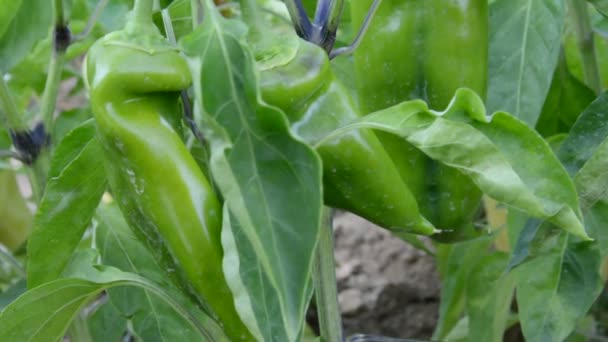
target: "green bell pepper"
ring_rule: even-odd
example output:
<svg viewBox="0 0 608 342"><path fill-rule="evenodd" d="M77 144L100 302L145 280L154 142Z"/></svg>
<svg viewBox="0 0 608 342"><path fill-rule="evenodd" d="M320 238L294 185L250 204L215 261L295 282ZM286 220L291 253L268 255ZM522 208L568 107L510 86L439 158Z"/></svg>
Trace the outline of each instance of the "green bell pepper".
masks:
<svg viewBox="0 0 608 342"><path fill-rule="evenodd" d="M317 148L323 162L324 197L327 205L347 210L359 215L383 227L399 232L429 235L437 231L419 212L415 198L402 180L392 161L373 132L369 129L350 132L333 141L326 142ZM337 79L330 67L327 53L321 48L293 36L298 42L297 51L293 59L278 65L269 65L265 62L261 67L261 84L262 96L265 101L282 109L287 115L294 133L308 143L314 144L330 132L359 118L358 111L348 91Z"/></svg>
<svg viewBox="0 0 608 342"><path fill-rule="evenodd" d="M180 132L182 126L178 92L191 84L190 74L186 62L179 54L160 34L151 21L151 0L150 7L145 19L133 17L124 30L111 33L100 39L91 47L86 60L86 76L99 138L103 146L106 171L112 193L128 223L146 243L168 270L175 269L184 287L209 306L218 317L228 336L234 341L249 341L253 338L238 316L232 294L227 284L222 270L221 223L221 204L208 181L183 142Z"/></svg>
<svg viewBox="0 0 608 342"><path fill-rule="evenodd" d="M368 30L360 45L354 52L355 70L359 95L364 112L368 113L394 105L406 100L423 99L434 109L446 108L458 87L469 87L485 98L487 83L488 45L488 9L487 0L384 0L380 5ZM433 237L441 241L456 241L476 236L480 233L471 224L479 209L481 192L469 179L455 169L434 162L403 140L385 133L379 133L379 137L400 171L403 179L413 191L418 201L422 214L443 232ZM351 14L354 27L362 23L373 0L351 1Z"/></svg>

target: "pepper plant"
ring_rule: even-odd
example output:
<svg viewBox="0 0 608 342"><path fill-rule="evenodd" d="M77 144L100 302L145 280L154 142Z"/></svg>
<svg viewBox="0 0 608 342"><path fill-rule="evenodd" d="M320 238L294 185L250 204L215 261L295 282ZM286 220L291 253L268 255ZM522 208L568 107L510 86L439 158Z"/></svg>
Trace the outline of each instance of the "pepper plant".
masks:
<svg viewBox="0 0 608 342"><path fill-rule="evenodd" d="M608 278L608 96L603 90L608 84L608 5L605 1L527 0L250 0L228 1L194 0L0 0L0 271L0 341L117 341L128 339L151 341L390 341L389 337L365 335L343 336L337 300L331 222L332 208L351 211L434 256L443 282L439 319L432 341L498 341L518 330L526 341L592 340L606 334L604 287ZM319 330L312 330L305 318L311 302L316 301Z"/></svg>

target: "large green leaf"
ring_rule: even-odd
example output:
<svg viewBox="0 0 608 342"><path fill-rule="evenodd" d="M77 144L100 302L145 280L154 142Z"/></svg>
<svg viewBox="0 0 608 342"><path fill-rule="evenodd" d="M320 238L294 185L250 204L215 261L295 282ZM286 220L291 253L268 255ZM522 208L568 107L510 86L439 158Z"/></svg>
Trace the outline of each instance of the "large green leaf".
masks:
<svg viewBox="0 0 608 342"><path fill-rule="evenodd" d="M591 103L581 115L571 130L569 136L562 144L558 155L571 176L575 175L591 157L608 136L608 92L603 92L595 101Z"/></svg>
<svg viewBox="0 0 608 342"><path fill-rule="evenodd" d="M49 173L49 180L34 223L34 229L28 243L28 284L30 288L59 277L81 239L86 228L90 222L97 206L106 187L106 179L101 158L102 148L95 136L96 130L93 120L89 120L69 133L56 148Z"/></svg>
<svg viewBox="0 0 608 342"><path fill-rule="evenodd" d="M69 278L57 279L34 288L28 291L4 309L0 314L0 341L57 341L63 336L69 324L82 308L96 298L104 290L120 286L133 286L145 289L162 299L167 303L196 329L206 340L223 341L221 335L216 336L214 330L209 328L210 318L203 320L198 312L189 311L187 305L183 305L183 298L167 292L156 284L140 276L110 267L95 265L91 262L98 257L93 250L86 250L79 254L69 272Z"/></svg>
<svg viewBox="0 0 608 342"><path fill-rule="evenodd" d="M102 204L98 210L99 223L96 232L96 244L99 248L103 264L115 267L125 271L140 275L162 286L165 291L172 293L179 292L166 276L166 272L143 243L137 239L128 226L116 204ZM121 315L131 321L132 331L144 341L176 341L181 340L196 341L202 338L199 332L170 305L149 290L132 287L122 287L108 290L111 303ZM191 302L184 302L190 311L195 311L195 304Z"/></svg>
<svg viewBox="0 0 608 342"><path fill-rule="evenodd" d="M205 20L199 28L180 42L188 56L193 77L196 121L209 142L211 150L211 173L225 200L233 227L238 226L253 248L255 258L241 259L243 263L252 263L253 266L240 264L244 268L256 267L268 277L269 289L280 303L281 312L271 313L278 324L282 324L289 335L287 341L297 340L301 332L308 300L307 284L311 274L313 257L320 230L322 207L321 167L319 158L311 147L297 140L291 135L285 115L277 109L261 103L255 64L252 54L242 42L244 29L240 22L226 20L218 14L210 0L205 2ZM237 304L240 315L249 327L258 324ZM274 336L264 336L267 341L273 340ZM235 277L228 277L229 282L235 281ZM255 293L256 297L265 293Z"/></svg>
<svg viewBox="0 0 608 342"><path fill-rule="evenodd" d="M21 0L21 5L18 10L13 16L13 19L5 29L4 35L0 35L0 69L4 72L8 72L30 52L35 43L44 38L49 34L52 22L52 2L47 0ZM1 11L4 12L4 6ZM0 27L2 22L0 20Z"/></svg>
<svg viewBox="0 0 608 342"><path fill-rule="evenodd" d="M95 310L87 320L91 337L94 342L119 342L123 340L123 336L127 329L127 319L121 316L117 309L110 302L106 302Z"/></svg>
<svg viewBox="0 0 608 342"><path fill-rule="evenodd" d="M474 341L501 342L503 339L504 332L507 327L509 314L515 286L514 281L514 277L510 274L504 274L504 270L509 258L506 253L496 252L491 255L476 265L470 273L468 277L468 282L466 290L466 305L469 321L469 326L468 341Z"/></svg>
<svg viewBox="0 0 608 342"><path fill-rule="evenodd" d="M225 249L224 262L224 271L239 307L239 311L249 317L247 321L251 331L259 340L269 340L284 341L288 340L290 335L282 321L276 318L281 312L281 304L267 275L263 272L258 272L261 266L256 256L254 248L243 233L242 229L225 206L222 236L222 243ZM309 301L312 294L312 285L309 281L306 296ZM259 296L262 292L265 296Z"/></svg>
<svg viewBox="0 0 608 342"><path fill-rule="evenodd" d="M486 116L482 100L473 92L467 89L459 89L447 109L443 112L430 111L424 102L418 100L406 102L368 115L355 123L346 126L332 133L321 142L328 141L351 129L366 128L378 129L400 136L432 158L459 170L471 178L480 189L491 197L533 216L548 220L561 228L582 238L589 239L581 222L581 216L574 184L548 145L539 134L508 113L498 112L490 117Z"/></svg>
<svg viewBox="0 0 608 342"><path fill-rule="evenodd" d="M444 340L450 332L454 330L461 318L465 308L467 288L469 284L469 274L476 265L483 260L488 248L492 244L492 239L488 238L482 238L474 240L450 245L437 245L437 256L438 268L442 279L441 298L439 313L439 319L433 335L433 340Z"/></svg>
<svg viewBox="0 0 608 342"><path fill-rule="evenodd" d="M554 73L550 89L542 109L540 117L536 125L537 131L546 137L552 136L559 133L567 133L573 125L579 116L596 97L593 91L571 74L568 68L565 58L562 56Z"/></svg>
<svg viewBox="0 0 608 342"><path fill-rule="evenodd" d="M608 17L608 0L589 0L587 1L591 3L594 5L598 12L607 17Z"/></svg>
<svg viewBox="0 0 608 342"><path fill-rule="evenodd" d="M490 23L489 72L487 104L490 112L500 110L512 113L531 127L535 126L550 85L553 71L557 63L565 12L564 0L497 0L490 5Z"/></svg>
<svg viewBox="0 0 608 342"><path fill-rule="evenodd" d="M521 250L526 250L525 258L520 257L520 265L515 271L517 275L517 297L519 305L522 330L527 340L533 341L548 340L561 340L569 335L579 321L587 312L601 291L602 283L599 271L602 254L606 252L606 243L604 238L607 234L606 218L608 218L608 208L605 204L605 200L608 181L607 165L608 113L605 109L608 104L608 97L605 92L583 112L558 151L558 155L574 179L581 201L581 207L586 219L586 228L598 242L581 242L572 236L555 230L549 225L526 229L521 233L526 235L526 239L520 239L514 250L515 255L522 254Z"/></svg>
<svg viewBox="0 0 608 342"><path fill-rule="evenodd" d="M0 7L3 11L0 11L0 38L2 37L18 11L21 5L22 0L0 0Z"/></svg>
<svg viewBox="0 0 608 342"><path fill-rule="evenodd" d="M581 200L581 204L589 209L585 212L586 222L593 237L597 239L601 251L604 256L608 255L608 228L606 224L608 216L608 175L606 171L608 167L608 119L608 93L603 93L588 110L584 112L568 140L568 156L575 166L571 169L578 171L575 176L575 181ZM578 143L582 146L580 154L575 154L575 147Z"/></svg>
<svg viewBox="0 0 608 342"><path fill-rule="evenodd" d="M545 252L521 265L515 270L517 279L517 300L522 331L527 341L560 341L567 337L575 327L577 322L585 315L603 288L599 270L601 259L596 242L575 242L571 235L564 233L560 233L557 238L548 240L545 244Z"/></svg>

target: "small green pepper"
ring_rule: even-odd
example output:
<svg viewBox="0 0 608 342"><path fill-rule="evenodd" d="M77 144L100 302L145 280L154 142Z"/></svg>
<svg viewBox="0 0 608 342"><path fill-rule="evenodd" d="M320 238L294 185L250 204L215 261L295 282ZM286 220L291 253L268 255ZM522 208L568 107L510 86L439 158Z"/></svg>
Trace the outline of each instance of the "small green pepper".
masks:
<svg viewBox="0 0 608 342"><path fill-rule="evenodd" d="M381 226L395 231L428 235L436 231L434 227L420 215L416 202L409 189L401 179L393 163L372 131L368 130L358 130L344 135L317 148L323 162L324 194L326 205L351 211ZM322 48L294 37L299 42L295 56L292 60L280 65L262 67L261 74L262 97L267 102L280 108L285 111L291 123L292 131L308 143L314 144L330 132L359 118L357 109L348 91L337 79L331 70L327 54Z"/></svg>
<svg viewBox="0 0 608 342"><path fill-rule="evenodd" d="M178 99L180 91L191 84L190 74L185 60L165 40L151 22L150 15L146 19L133 25L133 19L124 30L111 33L97 41L90 49L86 63L86 74L92 107L104 153L107 175L112 193L127 221L159 257L165 267L173 268L184 278L188 288L208 303L223 325L228 336L234 341L251 341L252 337L237 314L233 297L224 277L222 268L221 225L221 205L210 184L184 144L180 135L181 119Z"/></svg>
<svg viewBox="0 0 608 342"><path fill-rule="evenodd" d="M364 112L368 113L394 105L406 100L423 99L434 109L446 108L458 87L469 87L484 98L486 92L488 56L488 17L487 0L384 0L380 5L364 38L354 53L355 70L359 95ZM481 192L469 179L455 169L433 162L406 142L388 134L380 133L379 138L399 168L403 179L410 187L418 200L422 213L443 233L433 236L441 241L454 241L470 238L479 234L471 225L479 208ZM352 20L355 27L363 22L373 0L358 0L351 3Z"/></svg>

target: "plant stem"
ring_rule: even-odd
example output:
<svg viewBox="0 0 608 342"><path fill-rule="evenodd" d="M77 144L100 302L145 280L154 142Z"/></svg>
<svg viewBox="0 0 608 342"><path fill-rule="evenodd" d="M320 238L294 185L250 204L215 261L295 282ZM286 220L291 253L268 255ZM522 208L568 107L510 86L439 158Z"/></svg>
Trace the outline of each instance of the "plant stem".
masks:
<svg viewBox="0 0 608 342"><path fill-rule="evenodd" d="M48 74L41 102L40 114L45 127L49 133L52 132L53 120L54 113L56 108L57 96L59 89L64 61L64 51L54 51L51 57Z"/></svg>
<svg viewBox="0 0 608 342"><path fill-rule="evenodd" d="M63 7L63 1L61 0L54 0L54 16L55 20L54 22L56 26L64 25L65 23Z"/></svg>
<svg viewBox="0 0 608 342"><path fill-rule="evenodd" d="M321 227L320 239L316 251L313 269L313 280L315 291L321 336L321 340L325 342L330 342L343 341L342 330L341 317L338 304L337 293L337 285L335 271L333 232L331 211L325 208L324 219L326 224Z"/></svg>
<svg viewBox="0 0 608 342"><path fill-rule="evenodd" d="M587 7L587 1L583 0L570 0L570 7L573 13L576 27L577 40L583 61L584 74L585 80L588 85L596 94L600 93L602 88L600 78L598 63L595 52L594 39L594 35L592 30Z"/></svg>

